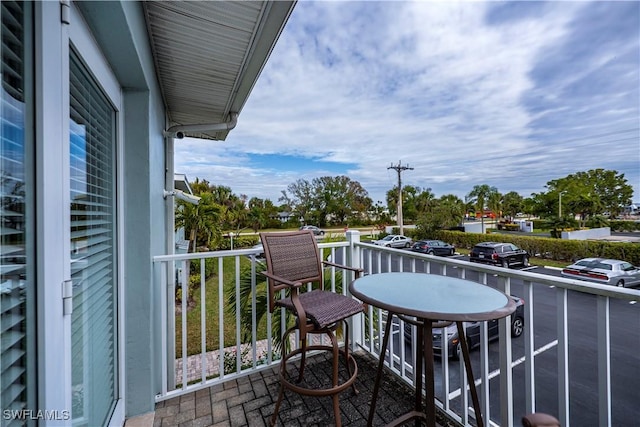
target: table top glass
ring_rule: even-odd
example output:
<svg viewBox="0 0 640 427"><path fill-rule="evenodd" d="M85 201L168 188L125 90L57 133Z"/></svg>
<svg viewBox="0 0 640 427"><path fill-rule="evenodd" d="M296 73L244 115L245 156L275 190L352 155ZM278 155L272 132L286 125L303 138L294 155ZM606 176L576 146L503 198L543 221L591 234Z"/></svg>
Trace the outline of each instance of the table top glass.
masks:
<svg viewBox="0 0 640 427"><path fill-rule="evenodd" d="M350 292L361 301L392 312L435 320L458 321L479 321L502 318L512 313L516 307L514 301L502 292L477 282L439 275L420 273L398 272L396 273L384 273L368 275L355 280L349 286Z"/></svg>

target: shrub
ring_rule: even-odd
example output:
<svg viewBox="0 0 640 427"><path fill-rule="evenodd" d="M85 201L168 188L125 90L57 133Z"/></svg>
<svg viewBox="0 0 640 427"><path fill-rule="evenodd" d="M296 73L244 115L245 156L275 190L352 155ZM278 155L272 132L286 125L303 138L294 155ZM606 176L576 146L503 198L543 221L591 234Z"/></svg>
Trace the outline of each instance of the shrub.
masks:
<svg viewBox="0 0 640 427"><path fill-rule="evenodd" d="M205 264L205 278L207 279L211 277L215 272L216 263L216 259L212 258L204 258ZM196 275L200 276L201 270L201 259L190 260L190 266L189 270L192 278L195 274Z"/></svg>
<svg viewBox="0 0 640 427"><path fill-rule="evenodd" d="M610 227L612 231L621 232L627 232L640 231L640 222L638 222L627 220L611 220L610 223Z"/></svg>
<svg viewBox="0 0 640 427"><path fill-rule="evenodd" d="M259 237L254 235L249 236L243 236L233 237L233 250L238 249L249 248L255 245L259 242ZM216 250L231 250L231 238L224 238Z"/></svg>
<svg viewBox="0 0 640 427"><path fill-rule="evenodd" d="M588 257L602 257L625 260L634 265L640 265L640 245L623 242L590 241L584 240L571 240L553 239L544 237L524 236L505 234L500 236L495 235L491 239L512 243L525 250L534 256L556 260L571 261ZM431 238L441 239L458 247L470 249L476 244L487 241L488 237L484 234L439 230Z"/></svg>

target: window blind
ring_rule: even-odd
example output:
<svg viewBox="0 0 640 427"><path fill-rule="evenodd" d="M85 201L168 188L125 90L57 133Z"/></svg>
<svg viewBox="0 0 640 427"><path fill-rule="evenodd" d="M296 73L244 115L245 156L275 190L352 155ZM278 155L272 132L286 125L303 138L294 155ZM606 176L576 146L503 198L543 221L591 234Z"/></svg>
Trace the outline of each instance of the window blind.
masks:
<svg viewBox="0 0 640 427"><path fill-rule="evenodd" d="M1 67L2 72L0 98L0 162L1 166L0 189L0 358L0 409L14 411L34 408L35 376L33 344L35 340L33 333L33 259L30 248L33 237L33 229L29 218L34 211L30 191L32 184L30 177L32 156L29 147L32 131L29 127L28 109L33 99L27 99L31 86L29 77L25 72L25 63L31 64L31 59L24 54L32 50L29 46L30 37L24 32L30 29L30 5L24 2L2 1L0 5L1 29ZM25 421L11 417L3 417L2 426L24 425Z"/></svg>
<svg viewBox="0 0 640 427"><path fill-rule="evenodd" d="M71 267L73 286L72 343L72 377L73 397L72 416L74 425L103 425L109 420L116 398L116 329L115 202L115 164L114 160L115 140L115 111L76 55L72 52L70 60L70 133Z"/></svg>

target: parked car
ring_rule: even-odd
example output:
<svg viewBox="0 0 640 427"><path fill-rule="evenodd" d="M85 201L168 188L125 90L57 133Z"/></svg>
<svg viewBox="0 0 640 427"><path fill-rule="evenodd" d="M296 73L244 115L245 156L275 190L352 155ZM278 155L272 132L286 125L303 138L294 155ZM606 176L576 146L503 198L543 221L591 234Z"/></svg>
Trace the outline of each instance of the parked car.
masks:
<svg viewBox="0 0 640 427"><path fill-rule="evenodd" d="M586 258L577 261L563 269L561 273L565 277L582 279L591 282L626 287L636 286L640 284L640 268L622 260L598 258Z"/></svg>
<svg viewBox="0 0 640 427"><path fill-rule="evenodd" d="M401 235L396 235L390 234L392 235L388 235L382 239L372 241L372 243L376 245L381 246L396 248L409 248L412 244L412 239L408 237Z"/></svg>
<svg viewBox="0 0 640 427"><path fill-rule="evenodd" d="M440 240L421 240L414 243L411 248L411 251L434 255L450 256L455 254L455 247L452 245Z"/></svg>
<svg viewBox="0 0 640 427"><path fill-rule="evenodd" d="M529 264L529 254L524 250L519 248L515 245L510 243L488 242L484 242L475 245L470 252L470 262L479 262L500 265L505 268L518 264L528 268Z"/></svg>
<svg viewBox="0 0 640 427"><path fill-rule="evenodd" d="M310 230L315 234L313 235L318 235L322 236L325 234L324 230L321 229L316 226L310 225L306 225L301 227L300 226L300 230Z"/></svg>
<svg viewBox="0 0 640 427"><path fill-rule="evenodd" d="M461 357L461 348L456 325L457 324L453 323L445 328L433 328L433 349L435 354L442 354L442 334L446 331L449 357L455 359ZM511 316L511 324L510 331L512 337L516 338L521 336L524 330L524 299L511 295L516 304L516 309ZM463 322L468 346L470 350L480 346L480 328L483 322ZM487 321L488 327L488 341L492 341L499 338L498 320ZM412 325L406 322L404 323L404 339L410 341L412 337Z"/></svg>

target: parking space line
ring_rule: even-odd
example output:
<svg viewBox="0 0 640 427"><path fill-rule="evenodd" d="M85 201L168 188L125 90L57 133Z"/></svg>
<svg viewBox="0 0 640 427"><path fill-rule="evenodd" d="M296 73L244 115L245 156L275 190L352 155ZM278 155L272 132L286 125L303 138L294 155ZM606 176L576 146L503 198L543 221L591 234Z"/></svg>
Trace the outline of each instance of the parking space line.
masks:
<svg viewBox="0 0 640 427"><path fill-rule="evenodd" d="M558 345L558 341L554 340L533 352L534 357ZM461 388L459 388L449 393L449 398L450 400L460 396L461 392ZM522 357L512 362L511 368L513 369L516 366L525 362L526 358L527 357L523 356ZM500 374L500 369L492 371L488 376L489 381L490 380L496 377ZM475 382L477 388L482 382L482 379L478 379Z"/></svg>

